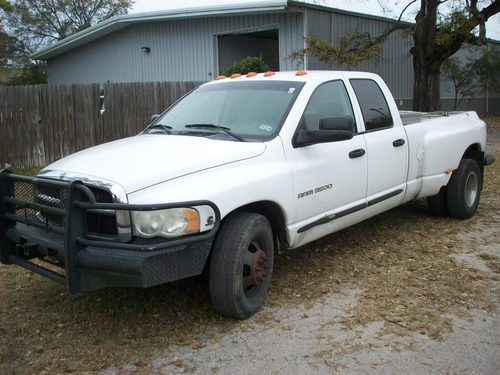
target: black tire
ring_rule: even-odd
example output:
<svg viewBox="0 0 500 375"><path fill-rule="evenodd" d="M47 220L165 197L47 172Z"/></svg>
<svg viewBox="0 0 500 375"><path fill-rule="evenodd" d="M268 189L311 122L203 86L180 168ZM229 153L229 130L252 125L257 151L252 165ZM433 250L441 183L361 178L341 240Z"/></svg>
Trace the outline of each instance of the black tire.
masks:
<svg viewBox="0 0 500 375"><path fill-rule="evenodd" d="M454 171L447 187L447 200L449 211L451 216L462 219L466 219L472 217L476 211L479 203L481 188L482 190L482 174L478 164L474 159L462 159L457 170Z"/></svg>
<svg viewBox="0 0 500 375"><path fill-rule="evenodd" d="M449 211L447 199L447 187L442 187L438 194L427 198L427 205L429 213L434 216L449 216Z"/></svg>
<svg viewBox="0 0 500 375"><path fill-rule="evenodd" d="M274 257L274 244L271 226L267 218L259 214L243 212L236 212L225 219L215 240L212 251L209 276L209 290L213 306L221 315L238 319L246 319L252 316L261 306L266 295L271 280Z"/></svg>

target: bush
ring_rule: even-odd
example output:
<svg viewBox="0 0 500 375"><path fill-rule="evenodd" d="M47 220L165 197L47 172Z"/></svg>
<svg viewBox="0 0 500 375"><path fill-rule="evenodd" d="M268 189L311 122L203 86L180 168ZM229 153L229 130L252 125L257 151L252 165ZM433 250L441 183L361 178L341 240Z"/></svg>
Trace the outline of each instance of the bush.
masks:
<svg viewBox="0 0 500 375"><path fill-rule="evenodd" d="M22 85L26 85L47 84L47 74L46 67L45 63L29 63L24 66L18 69L12 69L11 67L10 73L8 78L4 84L9 86Z"/></svg>
<svg viewBox="0 0 500 375"><path fill-rule="evenodd" d="M246 74L250 72L254 72L259 73L269 71L270 67L263 61L261 57L254 57L248 56L234 63L224 71L223 75L229 76L236 73L242 74Z"/></svg>

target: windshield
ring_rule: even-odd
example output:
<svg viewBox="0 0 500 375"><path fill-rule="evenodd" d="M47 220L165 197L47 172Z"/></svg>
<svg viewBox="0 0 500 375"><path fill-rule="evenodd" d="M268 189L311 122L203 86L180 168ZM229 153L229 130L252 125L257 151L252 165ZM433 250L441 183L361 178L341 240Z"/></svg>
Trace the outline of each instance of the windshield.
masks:
<svg viewBox="0 0 500 375"><path fill-rule="evenodd" d="M146 129L143 133L191 135L211 137L236 141L264 141L274 138L279 131L304 82L276 81L255 81L253 82L232 82L212 84L199 87L178 102L158 118Z"/></svg>

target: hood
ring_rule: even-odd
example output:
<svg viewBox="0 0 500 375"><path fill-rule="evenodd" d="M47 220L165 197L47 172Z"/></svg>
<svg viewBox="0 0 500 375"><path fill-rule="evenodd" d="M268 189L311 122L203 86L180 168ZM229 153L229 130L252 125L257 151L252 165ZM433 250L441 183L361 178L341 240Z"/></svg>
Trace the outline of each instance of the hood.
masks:
<svg viewBox="0 0 500 375"><path fill-rule="evenodd" d="M122 186L128 194L144 188L189 174L226 164L258 156L264 152L266 147L264 143L246 142L237 142L211 139L203 137L168 135L154 135L150 134L131 137L107 143L78 152L49 165L39 173L42 174L51 171L66 172L74 176L92 176L116 183Z"/></svg>

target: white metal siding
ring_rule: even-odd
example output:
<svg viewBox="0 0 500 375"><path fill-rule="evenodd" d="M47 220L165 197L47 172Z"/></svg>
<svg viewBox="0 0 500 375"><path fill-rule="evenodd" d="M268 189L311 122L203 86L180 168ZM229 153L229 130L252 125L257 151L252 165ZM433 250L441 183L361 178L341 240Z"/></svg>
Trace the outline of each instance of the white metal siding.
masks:
<svg viewBox="0 0 500 375"><path fill-rule="evenodd" d="M146 81L206 81L214 78L216 74L215 55L215 41L214 34L218 34L274 27L279 27L279 40L280 70L288 70L302 68L300 62L294 62L289 57L292 52L303 47L303 15L299 13L272 13L268 14L241 16L231 16L142 23L128 27L48 60L49 83L94 83ZM147 54L140 51L143 46L151 48L151 52Z"/></svg>

